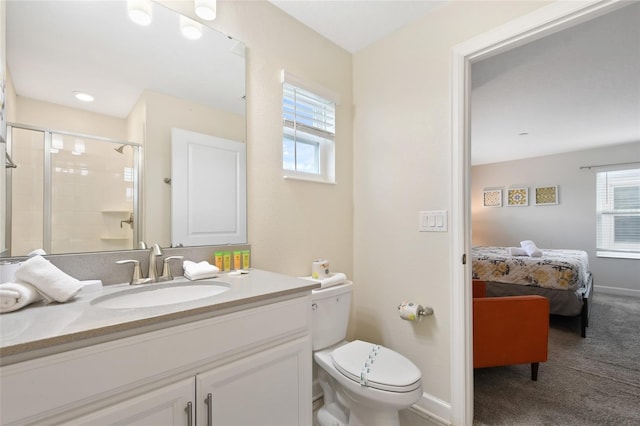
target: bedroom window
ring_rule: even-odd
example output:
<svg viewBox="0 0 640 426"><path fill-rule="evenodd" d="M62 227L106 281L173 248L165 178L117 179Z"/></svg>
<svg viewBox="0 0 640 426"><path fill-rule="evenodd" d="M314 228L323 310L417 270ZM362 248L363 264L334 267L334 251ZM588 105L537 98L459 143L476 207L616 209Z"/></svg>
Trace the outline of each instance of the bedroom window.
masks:
<svg viewBox="0 0 640 426"><path fill-rule="evenodd" d="M597 173L597 242L596 253L598 257L608 257L640 259L640 169L622 170L601 172Z"/></svg>
<svg viewBox="0 0 640 426"><path fill-rule="evenodd" d="M338 96L330 91L308 82L283 71L283 107L282 111L283 121L283 173L285 178L292 178L327 183L335 183L335 145L336 105L338 101Z"/></svg>

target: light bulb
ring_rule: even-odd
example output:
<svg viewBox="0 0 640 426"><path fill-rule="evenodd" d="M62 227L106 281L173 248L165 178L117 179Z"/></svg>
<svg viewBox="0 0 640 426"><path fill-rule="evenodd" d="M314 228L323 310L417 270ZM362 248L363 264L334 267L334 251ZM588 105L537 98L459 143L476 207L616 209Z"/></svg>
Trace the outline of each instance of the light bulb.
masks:
<svg viewBox="0 0 640 426"><path fill-rule="evenodd" d="M215 19L217 14L217 9L216 0L195 0L194 2L196 15L202 19L210 21Z"/></svg>
<svg viewBox="0 0 640 426"><path fill-rule="evenodd" d="M199 39L202 35L202 24L195 21L184 16L180 16L180 26L181 32L185 38L191 40L195 40Z"/></svg>
<svg viewBox="0 0 640 426"><path fill-rule="evenodd" d="M128 15L130 19L134 22L139 25L146 26L150 24L152 20L152 16L151 5L150 0L128 0Z"/></svg>

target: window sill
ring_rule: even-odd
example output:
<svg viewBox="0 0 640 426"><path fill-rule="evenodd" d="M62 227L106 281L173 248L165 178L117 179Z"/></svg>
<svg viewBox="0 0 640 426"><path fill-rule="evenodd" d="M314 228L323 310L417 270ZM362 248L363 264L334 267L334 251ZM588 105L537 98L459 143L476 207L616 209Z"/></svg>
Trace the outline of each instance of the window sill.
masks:
<svg viewBox="0 0 640 426"><path fill-rule="evenodd" d="M334 181L325 180L321 178L316 178L311 176L291 175L285 175L282 177L286 180L295 180L311 182L334 185L337 183Z"/></svg>
<svg viewBox="0 0 640 426"><path fill-rule="evenodd" d="M596 257L610 258L629 259L640 259L640 253L624 253L620 252L602 251L597 251L596 253Z"/></svg>

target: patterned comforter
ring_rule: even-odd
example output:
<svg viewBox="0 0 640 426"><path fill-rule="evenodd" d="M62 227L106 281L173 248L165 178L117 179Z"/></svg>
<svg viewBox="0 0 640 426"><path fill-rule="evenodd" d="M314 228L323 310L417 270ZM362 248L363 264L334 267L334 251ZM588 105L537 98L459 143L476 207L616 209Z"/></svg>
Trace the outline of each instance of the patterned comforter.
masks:
<svg viewBox="0 0 640 426"><path fill-rule="evenodd" d="M510 255L507 247L473 247L472 252L472 268L473 278L486 281L535 286L556 289L575 290L586 285L589 278L588 254L580 250L561 250L541 249L543 257L515 256Z"/></svg>

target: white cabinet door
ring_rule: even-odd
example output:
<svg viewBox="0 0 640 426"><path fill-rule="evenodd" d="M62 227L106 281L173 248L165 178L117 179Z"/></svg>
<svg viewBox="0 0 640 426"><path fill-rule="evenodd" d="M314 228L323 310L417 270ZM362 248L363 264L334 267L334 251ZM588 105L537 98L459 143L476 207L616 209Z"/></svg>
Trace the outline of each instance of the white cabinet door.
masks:
<svg viewBox="0 0 640 426"><path fill-rule="evenodd" d="M176 383L111 406L88 415L76 419L65 424L72 425L100 426L105 425L164 426L188 426L194 424L195 414L195 405L194 401L195 391L193 377ZM191 414L192 421L188 422Z"/></svg>
<svg viewBox="0 0 640 426"><path fill-rule="evenodd" d="M171 194L172 198L171 221L171 236L173 245L180 243L187 246L216 245L234 243L246 243L246 145L242 143L180 129L173 128L172 134Z"/></svg>
<svg viewBox="0 0 640 426"><path fill-rule="evenodd" d="M196 389L198 410L197 424L203 426L277 426L312 425L311 394L311 346L309 337L305 337L247 357L196 376Z"/></svg>

